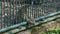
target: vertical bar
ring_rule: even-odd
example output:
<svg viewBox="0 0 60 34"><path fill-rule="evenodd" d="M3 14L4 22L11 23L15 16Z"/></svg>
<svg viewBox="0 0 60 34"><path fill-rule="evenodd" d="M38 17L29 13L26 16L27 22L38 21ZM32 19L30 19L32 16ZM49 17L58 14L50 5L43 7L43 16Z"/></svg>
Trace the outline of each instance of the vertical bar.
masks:
<svg viewBox="0 0 60 34"><path fill-rule="evenodd" d="M31 15L30 20L31 20L33 13L32 15L33 9L33 8L31 5L31 8L29 8L32 9L32 11L31 9L30 12L30 17Z"/></svg>
<svg viewBox="0 0 60 34"><path fill-rule="evenodd" d="M3 16L4 20L4 29L5 27L5 0L4 1L4 18Z"/></svg>
<svg viewBox="0 0 60 34"><path fill-rule="evenodd" d="M18 11L17 10L19 10L20 6L19 8L20 5L19 4L20 0L18 1L16 1L16 25L17 24L21 21L19 21L20 19L20 17L18 18L17 16L19 16L21 15L18 15Z"/></svg>
<svg viewBox="0 0 60 34"><path fill-rule="evenodd" d="M47 12L45 13L48 13L48 4L47 6L48 2L47 1L46 6Z"/></svg>
<svg viewBox="0 0 60 34"><path fill-rule="evenodd" d="M16 0L14 0L13 5L14 3L14 10L13 8L14 12L14 20L16 18L15 14L16 16ZM16 24L16 22L13 22L13 24Z"/></svg>
<svg viewBox="0 0 60 34"><path fill-rule="evenodd" d="M28 12L27 14L28 18L30 17L30 13L29 13L31 9L29 8L31 7L27 7L28 9L27 13Z"/></svg>
<svg viewBox="0 0 60 34"><path fill-rule="evenodd" d="M42 16L43 8L42 6L40 13L40 16Z"/></svg>
<svg viewBox="0 0 60 34"><path fill-rule="evenodd" d="M55 0L55 4L56 2L57 4L57 0ZM56 5L56 3L54 9L55 8L56 10ZM59 3L59 2L58 1L58 3Z"/></svg>
<svg viewBox="0 0 60 34"><path fill-rule="evenodd" d="M18 5L16 0L15 1L15 13L16 23L17 25L17 7Z"/></svg>
<svg viewBox="0 0 60 34"><path fill-rule="evenodd" d="M7 0L8 6L8 15L7 22L8 20L7 26L11 25L10 24L9 19L10 21L10 0Z"/></svg>
<svg viewBox="0 0 60 34"><path fill-rule="evenodd" d="M37 17L38 19L38 6L36 9Z"/></svg>
<svg viewBox="0 0 60 34"><path fill-rule="evenodd" d="M17 14L18 16L17 11L19 7L18 4L19 6L19 1L16 1L16 16L15 14L16 18L16 25L19 20L17 18Z"/></svg>
<svg viewBox="0 0 60 34"><path fill-rule="evenodd" d="M34 17L35 19L35 11L33 11Z"/></svg>
<svg viewBox="0 0 60 34"><path fill-rule="evenodd" d="M43 6L43 11L42 15L44 15L45 10Z"/></svg>
<svg viewBox="0 0 60 34"><path fill-rule="evenodd" d="M42 15L44 15L45 9L44 8L46 7L43 7L43 11Z"/></svg>
<svg viewBox="0 0 60 34"><path fill-rule="evenodd" d="M10 1L10 21L11 19L10 27L12 25L14 21L13 22L14 18L14 7L13 6L15 5L13 5L14 0L13 1L11 0Z"/></svg>
<svg viewBox="0 0 60 34"><path fill-rule="evenodd" d="M33 9L35 18L36 18L36 14L37 16L36 12L35 8Z"/></svg>
<svg viewBox="0 0 60 34"><path fill-rule="evenodd" d="M32 18L34 18L34 11L33 10L35 9L32 9Z"/></svg>
<svg viewBox="0 0 60 34"><path fill-rule="evenodd" d="M10 21L9 27L11 25L12 21L12 10L11 12L12 8L11 9L12 5L11 0L10 1L10 19L9 23Z"/></svg>
<svg viewBox="0 0 60 34"><path fill-rule="evenodd" d="M40 15L39 11L40 13L40 8L38 8L38 14L39 12L38 17L40 16Z"/></svg>
<svg viewBox="0 0 60 34"><path fill-rule="evenodd" d="M7 4L7 11L5 11L6 13L4 14L7 14L6 17L5 22L6 24L5 25L7 28L8 24L8 3L7 0L5 0ZM6 5L6 4L5 3L5 5Z"/></svg>
<svg viewBox="0 0 60 34"><path fill-rule="evenodd" d="M4 28L6 27L5 23L6 24L5 20L6 20L5 16L6 18L5 11L6 13L5 8L6 5L5 4L6 0L4 0L4 18L3 16L4 20Z"/></svg>
<svg viewBox="0 0 60 34"><path fill-rule="evenodd" d="M4 0L2 0L2 23L1 28L4 28L4 18L3 20L4 16Z"/></svg>
<svg viewBox="0 0 60 34"><path fill-rule="evenodd" d="M34 12L34 16L36 19L36 15L34 10L33 14Z"/></svg>
<svg viewBox="0 0 60 34"><path fill-rule="evenodd" d="M32 9L32 16L31 20L33 18L34 20L34 12L33 14L34 10L33 12L34 9ZM32 8L33 8L33 7L32 6Z"/></svg>
<svg viewBox="0 0 60 34"><path fill-rule="evenodd" d="M13 17L12 17L14 20L14 0L12 1L13 9L13 13L12 11L13 15L12 13ZM13 21L11 25L15 24L14 23L14 21Z"/></svg>
<svg viewBox="0 0 60 34"><path fill-rule="evenodd" d="M37 11L38 11L38 19L39 17L39 11L40 7L38 6L39 7Z"/></svg>
<svg viewBox="0 0 60 34"><path fill-rule="evenodd" d="M37 9L36 8L37 17L38 19L38 13L39 15L38 11L39 13L38 8L36 5Z"/></svg>
<svg viewBox="0 0 60 34"><path fill-rule="evenodd" d="M16 3L16 22L17 24L18 20L17 18L19 17L17 17L18 13L18 11L19 5L18 7L19 2L17 0Z"/></svg>
<svg viewBox="0 0 60 34"><path fill-rule="evenodd" d="M39 16L37 17L40 17L40 13L41 9L42 8L38 9L39 13Z"/></svg>
<svg viewBox="0 0 60 34"><path fill-rule="evenodd" d="M1 1L1 18L0 29L2 29L2 0Z"/></svg>
<svg viewBox="0 0 60 34"><path fill-rule="evenodd" d="M24 5L23 9L22 7L22 12L21 16L23 17L23 12L25 15L26 11L26 8L24 4L24 2L22 6ZM23 18L22 21L23 23Z"/></svg>
<svg viewBox="0 0 60 34"><path fill-rule="evenodd" d="M42 12L42 7L40 8L39 12L40 10L39 14L39 18L41 16ZM42 0L40 0L40 5L40 6L43 6L41 4L42 4Z"/></svg>
<svg viewBox="0 0 60 34"><path fill-rule="evenodd" d="M6 2L7 4L6 0L4 0L4 28L7 27L7 16L6 13L7 15L6 11L7 7Z"/></svg>

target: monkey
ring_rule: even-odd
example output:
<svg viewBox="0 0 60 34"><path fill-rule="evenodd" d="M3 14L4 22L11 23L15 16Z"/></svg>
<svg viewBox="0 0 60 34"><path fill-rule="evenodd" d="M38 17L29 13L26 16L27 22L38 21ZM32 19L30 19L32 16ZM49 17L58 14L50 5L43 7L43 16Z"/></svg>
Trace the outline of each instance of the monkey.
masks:
<svg viewBox="0 0 60 34"><path fill-rule="evenodd" d="M28 25L34 25L35 21L34 19L33 21L27 13L29 13L27 11L27 7L28 7L30 6L25 6L25 5L19 9L17 13L16 18L14 18L13 22L14 20L14 24L21 23L24 21L28 22L27 23L26 26L28 29Z"/></svg>

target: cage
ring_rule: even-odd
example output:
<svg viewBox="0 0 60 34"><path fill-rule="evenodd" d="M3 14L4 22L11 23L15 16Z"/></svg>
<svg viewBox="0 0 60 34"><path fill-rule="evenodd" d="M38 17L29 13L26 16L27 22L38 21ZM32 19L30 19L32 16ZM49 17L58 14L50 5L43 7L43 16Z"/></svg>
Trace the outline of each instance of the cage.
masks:
<svg viewBox="0 0 60 34"><path fill-rule="evenodd" d="M60 11L60 0L0 0L0 29L1 29L12 26L18 24L22 22L26 22L25 21L30 23L34 23L36 21L33 19L39 18L45 15L46 16L48 14L55 13L53 12L58 12L59 11L60 13L59 9Z"/></svg>

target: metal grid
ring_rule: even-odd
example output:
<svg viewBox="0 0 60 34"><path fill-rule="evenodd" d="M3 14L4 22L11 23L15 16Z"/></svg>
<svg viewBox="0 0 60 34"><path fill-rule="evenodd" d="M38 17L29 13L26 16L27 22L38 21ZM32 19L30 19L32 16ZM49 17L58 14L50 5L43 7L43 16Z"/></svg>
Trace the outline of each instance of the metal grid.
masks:
<svg viewBox="0 0 60 34"><path fill-rule="evenodd" d="M60 7L60 0L50 0L52 1L48 0L39 0L39 3L38 0L0 0L0 29L5 28L11 26L12 26L21 22L26 21L29 19L29 21L33 21L34 23L34 20L32 19L38 18L45 15L49 14L53 12L59 11Z"/></svg>

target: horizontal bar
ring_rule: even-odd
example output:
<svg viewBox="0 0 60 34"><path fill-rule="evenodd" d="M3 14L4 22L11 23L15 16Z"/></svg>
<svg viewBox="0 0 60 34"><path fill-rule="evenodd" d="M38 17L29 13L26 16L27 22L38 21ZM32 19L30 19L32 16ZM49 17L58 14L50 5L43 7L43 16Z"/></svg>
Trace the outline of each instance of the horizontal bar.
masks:
<svg viewBox="0 0 60 34"><path fill-rule="evenodd" d="M33 20L37 20L47 18L55 15L60 14L60 11L59 11L46 15L38 17L40 18L36 18Z"/></svg>
<svg viewBox="0 0 60 34"><path fill-rule="evenodd" d="M0 33L3 32L7 31L8 30L13 29L22 25L24 25L28 22L23 22L18 24L5 28L1 29L0 32Z"/></svg>
<svg viewBox="0 0 60 34"><path fill-rule="evenodd" d="M55 19L60 18L60 15L58 15L56 16L51 17L46 19L48 20L45 20L41 22L42 21L36 22L34 26L41 24L43 24L47 22L51 21ZM31 27L31 26L30 25L30 27Z"/></svg>

